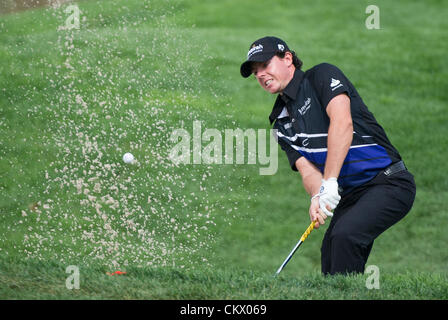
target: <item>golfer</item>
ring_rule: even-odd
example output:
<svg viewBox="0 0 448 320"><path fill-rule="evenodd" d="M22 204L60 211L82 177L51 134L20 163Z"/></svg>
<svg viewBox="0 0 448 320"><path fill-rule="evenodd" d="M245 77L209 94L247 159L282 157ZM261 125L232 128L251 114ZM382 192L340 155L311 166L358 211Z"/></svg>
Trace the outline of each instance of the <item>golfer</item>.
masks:
<svg viewBox="0 0 448 320"><path fill-rule="evenodd" d="M302 62L283 40L275 37L264 37L252 43L248 52L247 59L240 67L241 75L246 78L252 74L265 91L278 95L269 118L276 132L278 142L286 154L292 170L300 172L304 187L311 198L309 213L311 221L316 221L315 229L323 225L328 215L333 217L322 242L321 253L322 273L327 274L363 273L374 241L380 234L404 217L413 205L416 189L413 176L406 168L399 153L390 142L385 132L368 109L353 85L340 69L328 63L319 64L305 72L301 70Z"/></svg>

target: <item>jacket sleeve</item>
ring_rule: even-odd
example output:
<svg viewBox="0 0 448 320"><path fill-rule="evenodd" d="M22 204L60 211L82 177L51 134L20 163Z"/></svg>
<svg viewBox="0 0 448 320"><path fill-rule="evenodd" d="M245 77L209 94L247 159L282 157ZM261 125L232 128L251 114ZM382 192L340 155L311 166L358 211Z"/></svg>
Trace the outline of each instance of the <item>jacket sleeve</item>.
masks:
<svg viewBox="0 0 448 320"><path fill-rule="evenodd" d="M327 63L322 63L315 68L314 73L313 81L313 85L317 93L322 106L326 109L331 99L341 94L346 93L350 98L350 83L349 81L341 70L335 66Z"/></svg>

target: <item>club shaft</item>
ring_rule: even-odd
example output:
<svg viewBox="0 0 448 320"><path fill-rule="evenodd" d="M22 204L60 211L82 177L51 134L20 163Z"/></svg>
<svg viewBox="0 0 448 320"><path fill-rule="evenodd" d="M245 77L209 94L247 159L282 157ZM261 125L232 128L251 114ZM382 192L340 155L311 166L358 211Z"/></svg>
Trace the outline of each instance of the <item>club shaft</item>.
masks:
<svg viewBox="0 0 448 320"><path fill-rule="evenodd" d="M286 265L303 242L305 241L308 236L314 228L316 221L313 221L306 230L303 234L298 242L285 260L282 264L277 271L275 275L278 275Z"/></svg>
<svg viewBox="0 0 448 320"><path fill-rule="evenodd" d="M296 251L300 246L303 242L304 241L300 240L299 241L295 246L288 256L279 268L276 273L277 276L280 273L284 267L289 261L292 257Z"/></svg>

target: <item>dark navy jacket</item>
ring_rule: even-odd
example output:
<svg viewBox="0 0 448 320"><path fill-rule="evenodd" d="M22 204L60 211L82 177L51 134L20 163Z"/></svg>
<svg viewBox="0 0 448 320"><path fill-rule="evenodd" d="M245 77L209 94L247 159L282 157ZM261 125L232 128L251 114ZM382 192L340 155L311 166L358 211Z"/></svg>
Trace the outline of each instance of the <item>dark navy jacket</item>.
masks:
<svg viewBox="0 0 448 320"><path fill-rule="evenodd" d="M292 169L297 171L295 164L296 160L303 156L312 163L323 173L327 154L327 139L330 120L326 112L326 108L331 99L340 94L346 94L350 99L352 120L354 129L352 143L342 167L337 181L342 190L341 195L347 194L355 187L359 186L369 181L383 169L391 164L401 160L399 153L391 144L384 131L362 100L353 85L337 67L327 63L322 63L304 72L297 69L294 74L293 78L284 90L282 95L278 95L271 114L269 118L272 125L274 121L273 129L277 129L278 143L286 153Z"/></svg>

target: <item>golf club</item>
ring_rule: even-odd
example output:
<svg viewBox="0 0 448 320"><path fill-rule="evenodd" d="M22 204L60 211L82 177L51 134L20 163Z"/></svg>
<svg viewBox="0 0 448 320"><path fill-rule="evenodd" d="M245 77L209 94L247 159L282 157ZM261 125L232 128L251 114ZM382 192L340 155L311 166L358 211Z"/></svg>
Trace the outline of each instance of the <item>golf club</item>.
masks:
<svg viewBox="0 0 448 320"><path fill-rule="evenodd" d="M276 272L274 276L276 276L279 274L289 261L300 246L305 240L314 228L315 224L316 221L313 221L306 230L301 237L299 241L295 246L288 256Z"/></svg>

